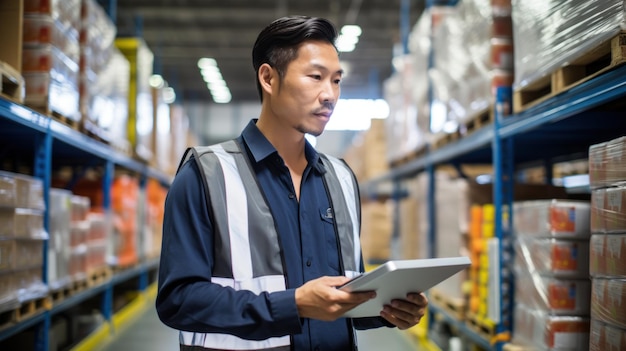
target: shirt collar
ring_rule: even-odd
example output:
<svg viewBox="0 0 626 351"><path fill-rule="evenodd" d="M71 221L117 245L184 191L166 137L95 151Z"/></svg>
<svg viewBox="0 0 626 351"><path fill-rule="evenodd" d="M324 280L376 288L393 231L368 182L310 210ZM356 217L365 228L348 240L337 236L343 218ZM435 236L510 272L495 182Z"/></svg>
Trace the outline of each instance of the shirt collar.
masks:
<svg viewBox="0 0 626 351"><path fill-rule="evenodd" d="M277 153L275 148L261 132L256 125L257 119L252 119L244 129L241 135L241 139L248 149L254 163L258 163ZM321 161L320 155L308 141L305 141L305 156L309 164L317 171L324 174L326 170Z"/></svg>

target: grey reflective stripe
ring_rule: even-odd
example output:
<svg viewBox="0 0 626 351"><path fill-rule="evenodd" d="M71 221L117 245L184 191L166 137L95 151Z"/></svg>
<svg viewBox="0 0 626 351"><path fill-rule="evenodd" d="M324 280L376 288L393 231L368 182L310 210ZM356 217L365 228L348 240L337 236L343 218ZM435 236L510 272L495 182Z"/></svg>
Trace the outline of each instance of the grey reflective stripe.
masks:
<svg viewBox="0 0 626 351"><path fill-rule="evenodd" d="M181 344L180 347L180 351L221 351L218 349L206 348L199 346L190 346ZM282 347L278 347L270 349L266 350L273 351L290 351L292 347L288 346L284 346Z"/></svg>
<svg viewBox="0 0 626 351"><path fill-rule="evenodd" d="M181 331L179 334L179 342L181 345L201 347L211 350L288 350L290 347L290 336L276 337L258 341L254 340L247 340L232 335L208 333L206 334L201 333L185 332Z"/></svg>
<svg viewBox="0 0 626 351"><path fill-rule="evenodd" d="M282 291L286 289L278 236L270 210L265 201L249 166L234 141L196 149L196 156L205 179L205 185L209 190L210 206L214 214L215 238L229 245L222 245L227 251L215 252L214 270L211 281L222 286L232 287L236 290L248 290L256 293ZM288 350L290 346L290 337L286 336L257 341L243 339L233 335L214 333L197 333L180 331L180 344L212 350ZM227 274L215 275L216 270ZM271 260L263 259L269 256Z"/></svg>
<svg viewBox="0 0 626 351"><path fill-rule="evenodd" d="M326 182L328 186L334 212L333 214L336 222L340 239L342 256L344 266L345 274L350 277L360 272L361 251L359 235L360 231L360 217L359 208L360 204L355 181L351 171L343 162L338 159L328 155L322 155L322 159L328 171L325 175Z"/></svg>
<svg viewBox="0 0 626 351"><path fill-rule="evenodd" d="M269 275L284 275L283 264L282 262L280 242L273 217L270 208L265 200L250 166L235 141L231 140L221 144L223 147L235 161L238 173L245 188L247 197L248 227L251 256L254 277Z"/></svg>

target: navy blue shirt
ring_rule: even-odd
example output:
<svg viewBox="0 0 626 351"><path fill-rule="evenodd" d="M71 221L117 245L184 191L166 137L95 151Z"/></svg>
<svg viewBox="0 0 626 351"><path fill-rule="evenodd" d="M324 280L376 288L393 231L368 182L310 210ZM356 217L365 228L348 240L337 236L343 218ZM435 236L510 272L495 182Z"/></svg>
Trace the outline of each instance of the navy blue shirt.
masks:
<svg viewBox="0 0 626 351"><path fill-rule="evenodd" d="M277 226L285 263L287 290L256 295L248 291L233 291L210 282L213 265L213 231L206 197L198 166L193 160L182 166L172 184L166 198L161 261L159 275L159 292L157 298L157 310L162 321L173 328L184 331L229 333L247 339L264 339L275 336L292 335L293 350L350 350L353 346L352 323L360 329L389 325L379 318L347 319L343 318L330 322L299 318L295 301L295 289L310 280L325 276L336 276L342 274L337 235L331 218L326 215L330 206L329 197L323 181L324 167L317 152L306 142L305 151L308 164L303 174L298 202L289 171L276 150L251 121L238 139L239 144L244 145L261 188L267 200Z"/></svg>

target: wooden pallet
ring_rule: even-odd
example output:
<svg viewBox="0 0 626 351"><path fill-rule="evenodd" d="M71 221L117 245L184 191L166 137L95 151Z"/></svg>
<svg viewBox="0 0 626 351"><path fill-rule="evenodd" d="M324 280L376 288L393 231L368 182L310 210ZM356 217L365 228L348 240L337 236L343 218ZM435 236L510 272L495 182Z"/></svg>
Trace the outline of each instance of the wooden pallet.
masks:
<svg viewBox="0 0 626 351"><path fill-rule="evenodd" d="M405 164L407 164L414 160L424 156L427 152L427 148L426 145L424 145L418 149L414 150L399 158L390 162L390 166L393 168L401 166Z"/></svg>
<svg viewBox="0 0 626 351"><path fill-rule="evenodd" d="M53 303L56 304L62 301L86 290L91 286L86 278L82 278L73 281L64 286L57 289L51 290L49 294Z"/></svg>
<svg viewBox="0 0 626 351"><path fill-rule="evenodd" d="M459 122L459 127L455 132L449 133L441 133L436 136L432 146L433 149L438 149L443 147L475 132L493 123L494 117L494 113L493 106L489 108L486 108Z"/></svg>
<svg viewBox="0 0 626 351"><path fill-rule="evenodd" d="M497 335L496 331L496 327L494 323L489 323L484 320L476 315L472 313L467 313L465 322L467 327L482 337L486 340L493 340Z"/></svg>
<svg viewBox="0 0 626 351"><path fill-rule="evenodd" d="M52 308L52 301L49 296L45 296L21 303L19 307L0 313L0 329L2 329L21 322L37 314L44 312L44 311Z"/></svg>
<svg viewBox="0 0 626 351"><path fill-rule="evenodd" d="M515 91L513 98L513 107L514 113L518 113L583 83L612 69L626 62L626 32L622 32L608 41L602 43L579 58L558 69L550 74L525 87Z"/></svg>
<svg viewBox="0 0 626 351"><path fill-rule="evenodd" d="M430 303L432 303L438 307L443 310L456 319L460 321L464 320L466 315L466 304L464 299L456 297L451 297L447 296L439 291L435 289L431 289L429 297L430 299Z"/></svg>
<svg viewBox="0 0 626 351"><path fill-rule="evenodd" d="M8 99L18 103L23 103L24 99L25 87L23 78L18 71L4 62L0 61L0 96Z"/></svg>
<svg viewBox="0 0 626 351"><path fill-rule="evenodd" d="M112 271L109 267L101 267L93 270L87 273L87 283L89 287L100 285L104 283L109 280L112 276Z"/></svg>

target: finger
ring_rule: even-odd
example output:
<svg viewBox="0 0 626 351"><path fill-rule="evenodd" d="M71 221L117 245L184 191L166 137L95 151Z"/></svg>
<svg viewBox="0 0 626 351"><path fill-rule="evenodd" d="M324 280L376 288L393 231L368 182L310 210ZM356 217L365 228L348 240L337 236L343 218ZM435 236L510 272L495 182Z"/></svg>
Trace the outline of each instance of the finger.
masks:
<svg viewBox="0 0 626 351"><path fill-rule="evenodd" d="M389 313L393 315L397 318L406 321L407 323L414 324L418 322L422 316L419 313L419 309L409 308L411 309L404 309L398 304L396 305L385 305L384 310Z"/></svg>
<svg viewBox="0 0 626 351"><path fill-rule="evenodd" d="M424 307L428 305L428 300L425 294L423 293L411 293L407 294L407 300L412 302L421 307Z"/></svg>
<svg viewBox="0 0 626 351"><path fill-rule="evenodd" d="M419 323L420 319L416 319L406 320L399 317L394 313L392 309L387 306L381 311L380 316L385 319L390 323L394 325L400 329L403 330L407 329Z"/></svg>

